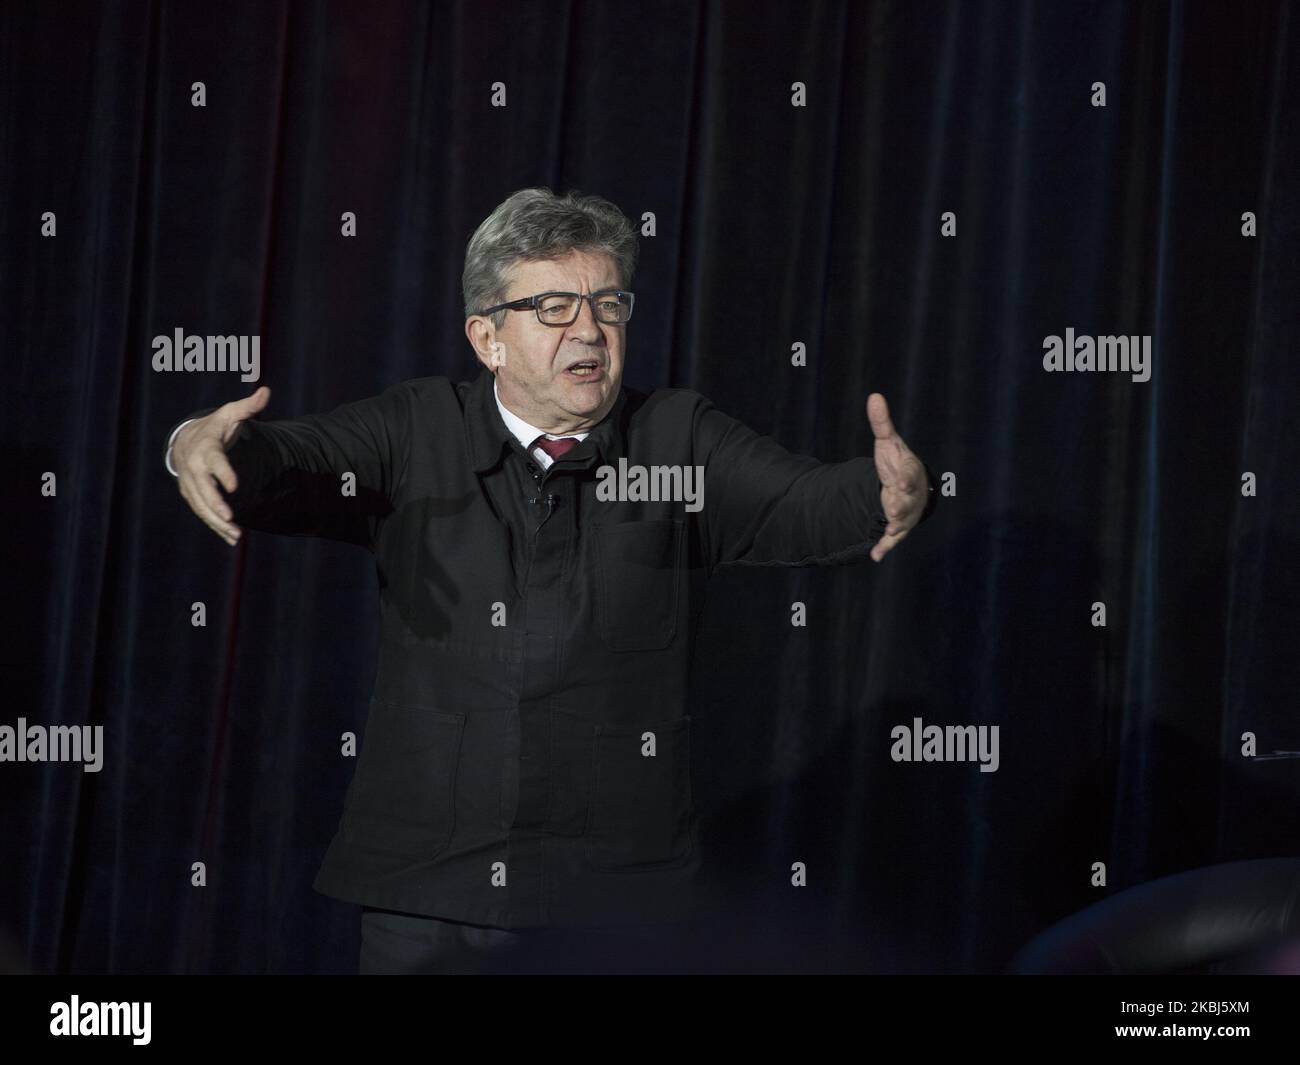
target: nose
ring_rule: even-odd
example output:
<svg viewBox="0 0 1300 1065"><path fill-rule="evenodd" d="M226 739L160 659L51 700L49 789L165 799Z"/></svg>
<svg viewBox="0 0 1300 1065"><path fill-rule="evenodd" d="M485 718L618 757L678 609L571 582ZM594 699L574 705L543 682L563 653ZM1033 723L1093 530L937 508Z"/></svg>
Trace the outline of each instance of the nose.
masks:
<svg viewBox="0 0 1300 1065"><path fill-rule="evenodd" d="M591 301L587 299L581 299L578 317L569 328L569 337L580 340L589 344L598 342L602 336L599 323L595 317Z"/></svg>

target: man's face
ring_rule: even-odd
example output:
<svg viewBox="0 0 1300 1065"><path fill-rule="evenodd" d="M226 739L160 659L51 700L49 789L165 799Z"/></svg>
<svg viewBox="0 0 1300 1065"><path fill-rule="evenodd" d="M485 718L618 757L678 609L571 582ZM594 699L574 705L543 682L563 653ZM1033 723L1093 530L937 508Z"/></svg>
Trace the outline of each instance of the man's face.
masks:
<svg viewBox="0 0 1300 1065"><path fill-rule="evenodd" d="M589 301L583 301L577 318L571 325L559 327L542 324L533 309L507 311L502 328L492 329L490 319L476 316L467 320L466 331L480 361L495 371L501 402L521 418L544 431L558 435L589 430L607 414L617 400L623 365L626 324L605 324L595 318ZM619 288L621 283L613 257L606 254L574 251L555 261L516 262L507 274L510 280L502 303L549 291L590 293ZM585 375L573 368L582 363L595 364Z"/></svg>

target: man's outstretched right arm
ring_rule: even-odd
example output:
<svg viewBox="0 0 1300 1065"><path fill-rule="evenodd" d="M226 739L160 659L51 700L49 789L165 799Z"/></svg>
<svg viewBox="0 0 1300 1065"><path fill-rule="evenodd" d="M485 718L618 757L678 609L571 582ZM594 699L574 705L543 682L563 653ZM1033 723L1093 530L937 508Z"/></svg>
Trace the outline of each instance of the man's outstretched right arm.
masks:
<svg viewBox="0 0 1300 1065"><path fill-rule="evenodd" d="M397 385L380 396L343 405L326 414L266 422L251 419L266 407L271 391L264 386L246 398L195 415L173 428L166 458L183 497L198 517L231 545L238 543L242 526L277 533L321 536L364 545L372 543L379 521L390 512L404 464L405 435L409 427L408 395Z"/></svg>

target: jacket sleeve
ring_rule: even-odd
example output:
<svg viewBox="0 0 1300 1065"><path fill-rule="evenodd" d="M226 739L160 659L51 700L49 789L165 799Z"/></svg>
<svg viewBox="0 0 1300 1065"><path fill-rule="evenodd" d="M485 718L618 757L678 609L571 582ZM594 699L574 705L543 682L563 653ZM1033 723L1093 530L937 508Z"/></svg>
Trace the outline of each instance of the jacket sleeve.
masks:
<svg viewBox="0 0 1300 1065"><path fill-rule="evenodd" d="M327 413L290 419L242 422L225 453L239 480L235 492L225 494L236 524L260 531L302 536L316 536L372 547L382 521L392 510L405 474L410 425L409 390L397 384L376 397L345 404Z"/></svg>
<svg viewBox="0 0 1300 1065"><path fill-rule="evenodd" d="M822 566L865 560L888 525L881 499L881 486L872 457L860 457L837 463L823 463L811 457L793 454L774 441L717 410L710 401L701 396L694 419L695 455L704 457L704 501L701 508L705 551L710 569L728 565L771 566ZM922 522L933 512L937 498L935 478L927 465L930 490Z"/></svg>

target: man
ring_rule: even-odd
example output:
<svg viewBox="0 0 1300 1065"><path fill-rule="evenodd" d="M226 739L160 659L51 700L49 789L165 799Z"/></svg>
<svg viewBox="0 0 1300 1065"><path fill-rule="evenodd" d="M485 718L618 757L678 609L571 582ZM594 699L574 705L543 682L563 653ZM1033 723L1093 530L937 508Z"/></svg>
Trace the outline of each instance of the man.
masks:
<svg viewBox="0 0 1300 1065"><path fill-rule="evenodd" d="M598 929L641 931L690 917L699 861L691 784L687 673L707 577L721 565L829 565L885 557L933 507L934 487L926 469L894 430L883 395L868 397L875 456L832 465L790 453L683 388L641 393L621 388L637 248L633 225L607 200L527 189L510 196L480 226L468 244L463 280L467 337L484 369L473 383L434 377L408 381L327 414L270 422L251 420L269 401L266 387L177 427L169 455L182 495L199 517L232 545L248 529L329 537L368 547L377 558L382 620L380 661L361 752L339 828L313 886L365 907L361 971L453 970L534 941L537 929L583 929L576 942L599 942Z"/></svg>

